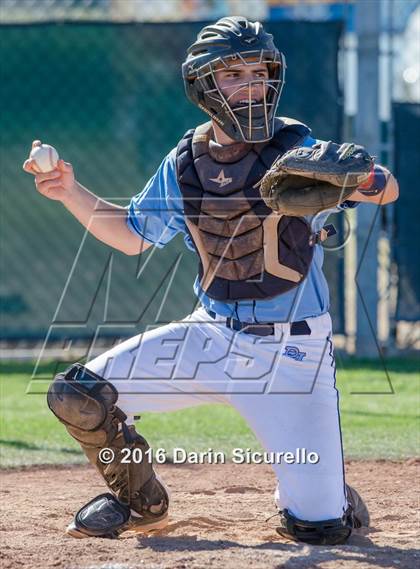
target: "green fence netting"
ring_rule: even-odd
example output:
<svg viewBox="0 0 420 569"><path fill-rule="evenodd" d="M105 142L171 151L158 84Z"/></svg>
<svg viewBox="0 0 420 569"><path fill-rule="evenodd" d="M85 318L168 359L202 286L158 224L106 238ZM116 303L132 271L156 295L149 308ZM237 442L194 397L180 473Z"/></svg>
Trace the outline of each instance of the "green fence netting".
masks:
<svg viewBox="0 0 420 569"><path fill-rule="evenodd" d="M130 335L148 325L171 321L187 314L195 304L192 287L196 264L193 254L187 252L179 238L165 248L139 258L123 256L84 234L84 230L59 203L47 200L36 192L32 178L21 170L32 140L38 138L56 147L63 158L73 164L78 180L94 192L107 199L125 205L154 172L163 157L189 128L206 120L206 116L186 100L180 75L180 63L203 23L157 24L134 24L53 23L49 24L0 26L1 182L1 334L5 339L20 338L35 339L80 338ZM336 139L340 137L341 112L337 78L337 49L341 26L337 23L277 22L267 26L286 55L288 64L287 83L278 114L294 117L310 125L317 138ZM343 330L342 261L340 252L326 252L326 269L331 288L336 330Z"/></svg>
<svg viewBox="0 0 420 569"><path fill-rule="evenodd" d="M393 104L395 141L394 146L395 173L400 186L400 195L398 200L395 204L395 238L393 242L394 253L398 266L398 294L396 320L420 321L420 265L417 252L420 239L420 202L417 190L420 178L419 146L417 142L420 130L420 104L408 103Z"/></svg>

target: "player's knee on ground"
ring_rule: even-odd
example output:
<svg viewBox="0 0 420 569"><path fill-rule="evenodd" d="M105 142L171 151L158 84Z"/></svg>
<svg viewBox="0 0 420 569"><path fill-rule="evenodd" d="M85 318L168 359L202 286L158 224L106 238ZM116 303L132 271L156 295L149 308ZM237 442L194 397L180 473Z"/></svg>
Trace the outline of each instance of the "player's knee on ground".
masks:
<svg viewBox="0 0 420 569"><path fill-rule="evenodd" d="M286 508L279 513L281 526L276 529L279 534L290 539L314 545L336 545L345 543L350 536L354 525L350 509L340 518L315 522L317 521L305 521L294 517Z"/></svg>
<svg viewBox="0 0 420 569"><path fill-rule="evenodd" d="M127 426L125 422L127 416L117 407L118 392L112 384L89 370L80 364L75 364L66 371L57 375L48 390L47 400L49 408L65 426L68 431L80 444L88 459L101 473L110 489L119 500L144 517L153 517L165 515L168 507L168 496L164 487L156 477L153 467L146 454L150 447L145 439L137 433L133 425ZM134 462L132 452L135 447L139 449L144 460ZM130 459L125 463L121 462L124 457ZM105 454L101 453L104 448L108 449Z"/></svg>

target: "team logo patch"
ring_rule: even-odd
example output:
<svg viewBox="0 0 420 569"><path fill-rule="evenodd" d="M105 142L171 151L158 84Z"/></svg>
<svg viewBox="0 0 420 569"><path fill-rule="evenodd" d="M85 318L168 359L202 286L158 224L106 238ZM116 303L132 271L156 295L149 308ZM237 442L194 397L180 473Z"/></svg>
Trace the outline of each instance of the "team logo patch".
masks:
<svg viewBox="0 0 420 569"><path fill-rule="evenodd" d="M219 184L219 188L221 188L231 183L232 182L232 178L230 177L225 177L225 175L223 169L222 169L219 174L217 178L210 179L210 181L214 182Z"/></svg>
<svg viewBox="0 0 420 569"><path fill-rule="evenodd" d="M299 351L299 349L295 346L286 346L283 355L297 361L302 361L306 355L306 353L304 352Z"/></svg>
<svg viewBox="0 0 420 569"><path fill-rule="evenodd" d="M248 44L256 43L257 39L256 37L251 37L249 38L244 38L243 41L244 42Z"/></svg>

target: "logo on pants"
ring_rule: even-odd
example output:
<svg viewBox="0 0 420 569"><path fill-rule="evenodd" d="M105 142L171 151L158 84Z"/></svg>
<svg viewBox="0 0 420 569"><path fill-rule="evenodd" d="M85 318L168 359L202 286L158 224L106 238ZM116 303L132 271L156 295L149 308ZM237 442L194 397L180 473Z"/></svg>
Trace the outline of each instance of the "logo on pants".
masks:
<svg viewBox="0 0 420 569"><path fill-rule="evenodd" d="M305 352L301 352L296 346L286 346L283 355L297 361L302 361L306 354Z"/></svg>

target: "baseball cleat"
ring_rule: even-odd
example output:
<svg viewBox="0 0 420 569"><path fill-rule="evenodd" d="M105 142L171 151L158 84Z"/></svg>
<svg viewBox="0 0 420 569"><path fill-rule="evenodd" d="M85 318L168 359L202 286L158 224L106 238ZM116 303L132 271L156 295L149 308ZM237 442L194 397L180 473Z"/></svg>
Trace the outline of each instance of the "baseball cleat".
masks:
<svg viewBox="0 0 420 569"><path fill-rule="evenodd" d="M66 532L69 536L80 539L91 537L98 537L111 539L132 537L139 534L146 534L163 529L168 525L168 515L167 510L160 515L151 515L143 517L133 514L128 506L119 502L111 493L106 493L98 496L80 509L75 516L73 522L67 527Z"/></svg>
<svg viewBox="0 0 420 569"><path fill-rule="evenodd" d="M318 521L311 521L301 520L292 515L287 509L282 510L278 512L280 524L276 529L277 533L285 539L307 543L313 545L337 545L345 543L350 536L353 529L358 529L362 527L368 527L370 522L370 518L368 510L362 499L356 490L350 486L346 484L346 496L348 504L348 508L341 518Z"/></svg>
<svg viewBox="0 0 420 569"><path fill-rule="evenodd" d="M164 529L168 525L169 517L167 511L162 517L156 520L146 520L132 516L129 521L127 527L119 534L119 538L126 538L133 537L139 534L146 534L155 532Z"/></svg>
<svg viewBox="0 0 420 569"><path fill-rule="evenodd" d="M363 500L359 494L354 488L347 484L346 485L346 494L348 503L352 510L353 521L354 523L354 528L357 529L361 527L369 527L370 523L370 517L368 509L366 505Z"/></svg>

